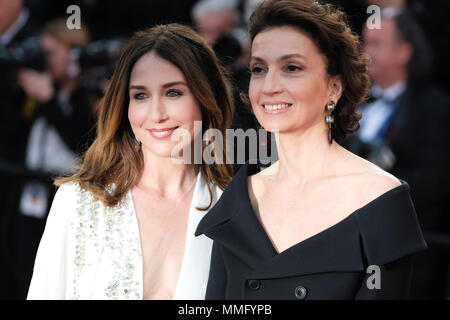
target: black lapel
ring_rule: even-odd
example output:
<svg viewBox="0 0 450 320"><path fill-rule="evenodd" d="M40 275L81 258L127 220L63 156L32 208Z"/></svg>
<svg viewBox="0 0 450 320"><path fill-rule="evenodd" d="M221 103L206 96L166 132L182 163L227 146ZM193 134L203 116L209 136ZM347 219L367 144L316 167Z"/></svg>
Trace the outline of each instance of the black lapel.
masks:
<svg viewBox="0 0 450 320"><path fill-rule="evenodd" d="M409 195L409 187L405 181L401 181L402 185L387 192L371 202L352 213L338 223L299 243L278 254L274 248L258 219L254 213L248 196L247 175L256 169L250 165L244 165L238 172L217 203L208 213L199 224L196 235L204 234L214 240L254 270L250 276L261 279L284 277L326 272L359 272L363 271L368 262L376 263L389 261L406 253L410 253L425 246ZM384 238L392 239L388 234L394 235L405 234L398 231L406 225L412 236L405 237L409 240L404 243L397 237L395 241L385 241Z"/></svg>
<svg viewBox="0 0 450 320"><path fill-rule="evenodd" d="M248 196L247 177L259 171L259 166L246 164L241 167L216 204L199 223L195 235L203 234L216 241L239 257L246 264L255 269L270 258L277 254L272 245L259 221L253 211Z"/></svg>
<svg viewBox="0 0 450 320"><path fill-rule="evenodd" d="M259 171L257 166L245 164L238 172L217 203L202 220L197 228L196 235L204 234L217 242L236 256L243 262L256 271L259 278L289 276L328 271L359 271L363 269L359 232L351 215L339 223L295 245L279 254L275 250L260 222L253 211L248 196L247 176ZM342 257L342 252L345 252L345 258Z"/></svg>
<svg viewBox="0 0 450 320"><path fill-rule="evenodd" d="M292 246L274 257L265 264L260 267L256 274L251 275L259 279L285 277L327 272L343 272L360 271L364 270L364 265L360 235L355 220L355 214L351 214L347 218L325 230Z"/></svg>

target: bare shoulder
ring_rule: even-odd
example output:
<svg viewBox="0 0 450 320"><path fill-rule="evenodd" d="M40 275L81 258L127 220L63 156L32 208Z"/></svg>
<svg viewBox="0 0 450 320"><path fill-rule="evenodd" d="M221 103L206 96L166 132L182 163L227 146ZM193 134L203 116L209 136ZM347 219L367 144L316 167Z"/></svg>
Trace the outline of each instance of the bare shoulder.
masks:
<svg viewBox="0 0 450 320"><path fill-rule="evenodd" d="M400 186L401 182L395 177L389 173L385 172L380 169L383 172L374 172L363 175L360 183L362 184L361 186L364 193L363 195L367 202L371 201L379 197L387 192Z"/></svg>
<svg viewBox="0 0 450 320"><path fill-rule="evenodd" d="M400 180L393 175L383 170L374 164L364 159L352 154L351 167L352 176L355 176L352 180L353 188L352 188L362 201L367 203L379 197L385 193L400 186L401 184Z"/></svg>

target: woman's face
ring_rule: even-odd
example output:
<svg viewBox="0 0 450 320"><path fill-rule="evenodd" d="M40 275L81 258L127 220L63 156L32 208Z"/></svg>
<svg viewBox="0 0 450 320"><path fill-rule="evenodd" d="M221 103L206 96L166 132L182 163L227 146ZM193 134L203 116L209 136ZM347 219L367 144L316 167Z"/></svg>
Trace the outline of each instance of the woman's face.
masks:
<svg viewBox="0 0 450 320"><path fill-rule="evenodd" d="M178 134L189 134L188 139L183 139L183 146L190 145L198 132L194 132L194 121L201 121L202 117L199 103L190 90L183 74L176 66L160 57L151 51L140 58L133 67L130 77L129 92L129 103L128 116L133 132L142 144L143 149L158 157L170 157L175 147L179 150L181 138L172 141L171 137L179 137Z"/></svg>
<svg viewBox="0 0 450 320"><path fill-rule="evenodd" d="M252 44L252 51L250 63L251 77L249 89L249 95L253 111L259 122L266 130L287 133L302 131L315 126L325 127L325 106L331 99L337 104L337 99L340 95L339 89L340 81L327 75L325 58L318 50L316 46L310 38L303 33L291 27L277 27L257 34Z"/></svg>
<svg viewBox="0 0 450 320"><path fill-rule="evenodd" d="M70 49L63 43L58 40L52 36L48 34L41 35L41 45L45 53L47 65L50 73L53 79L57 81L63 80L67 75L67 70L69 63L69 57Z"/></svg>

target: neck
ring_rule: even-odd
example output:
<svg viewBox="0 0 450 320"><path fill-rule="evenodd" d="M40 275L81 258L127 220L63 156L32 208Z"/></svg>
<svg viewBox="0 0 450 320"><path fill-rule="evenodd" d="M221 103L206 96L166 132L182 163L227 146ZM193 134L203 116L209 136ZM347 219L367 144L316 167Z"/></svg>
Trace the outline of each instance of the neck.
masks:
<svg viewBox="0 0 450 320"><path fill-rule="evenodd" d="M377 79L377 81L375 81L375 84L379 86L384 90L401 81L406 81L407 77L407 75L406 71L400 71L390 77L386 77L382 79Z"/></svg>
<svg viewBox="0 0 450 320"><path fill-rule="evenodd" d="M334 141L331 145L328 140L328 127L321 124L314 126L305 130L291 133L280 133L277 142L279 160L277 178L285 181L294 186L299 186L307 184L310 181L322 176L332 174L332 163L333 159L337 154L342 152L342 147Z"/></svg>
<svg viewBox="0 0 450 320"><path fill-rule="evenodd" d="M196 180L199 169L198 165L190 164L180 164L176 163L169 157L158 157L143 148L144 160L144 166L142 174L136 184L137 184L140 189L149 191L163 197L169 197L173 198L186 192Z"/></svg>

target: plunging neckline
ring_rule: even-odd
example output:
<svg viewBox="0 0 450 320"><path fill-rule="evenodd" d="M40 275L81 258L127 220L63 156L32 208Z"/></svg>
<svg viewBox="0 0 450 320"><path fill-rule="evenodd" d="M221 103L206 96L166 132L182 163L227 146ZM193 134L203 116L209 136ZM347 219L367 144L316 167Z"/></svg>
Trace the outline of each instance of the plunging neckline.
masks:
<svg viewBox="0 0 450 320"><path fill-rule="evenodd" d="M248 181L249 176L248 174L250 165L247 165L243 184L246 192L243 192L245 204L249 207L248 213L255 222L256 226L262 234L268 246L272 252L273 257L276 257L285 255L299 247L317 238L325 235L341 225L349 222L356 215L368 207L373 205L374 203L383 199L393 192L398 190L400 188L407 186L406 182L400 179L401 185L400 185L389 190L380 195L366 204L360 207L352 212L344 218L340 220L336 223L298 242L279 252L276 248L269 235L266 231L253 207L250 199Z"/></svg>
<svg viewBox="0 0 450 320"><path fill-rule="evenodd" d="M192 214L195 207L194 201L199 197L200 190L201 176L201 172L198 172L195 182L193 186L193 192L191 201L189 205L189 209L187 222L183 254L180 269L177 276L177 282L174 291L170 300L177 300L181 286L181 282L184 269L188 268L187 263L188 247L191 241L189 234L189 227L192 222ZM144 300L144 268L143 249L141 236L138 218L135 203L130 189L128 192L128 194L133 212L135 228L137 228L138 232L139 247L141 264L141 270L140 275L142 286L141 288L142 300ZM143 193L145 191L139 190Z"/></svg>

